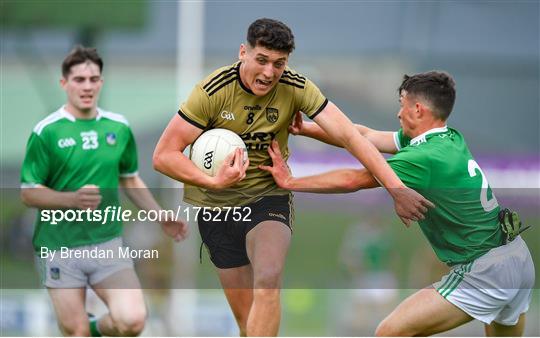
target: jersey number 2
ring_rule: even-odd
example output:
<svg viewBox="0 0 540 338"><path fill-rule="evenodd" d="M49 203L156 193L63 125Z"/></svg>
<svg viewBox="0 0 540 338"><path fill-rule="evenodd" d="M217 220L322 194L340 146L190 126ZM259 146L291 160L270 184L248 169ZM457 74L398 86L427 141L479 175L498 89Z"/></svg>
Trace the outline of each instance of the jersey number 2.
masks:
<svg viewBox="0 0 540 338"><path fill-rule="evenodd" d="M477 162L472 159L468 161L468 169L470 177L474 177L477 175L476 170L480 172L482 179L482 185L480 195L480 199L483 209L487 212L491 211L499 205L496 197L492 194L492 199L488 200L487 193L489 186L488 182L483 172Z"/></svg>

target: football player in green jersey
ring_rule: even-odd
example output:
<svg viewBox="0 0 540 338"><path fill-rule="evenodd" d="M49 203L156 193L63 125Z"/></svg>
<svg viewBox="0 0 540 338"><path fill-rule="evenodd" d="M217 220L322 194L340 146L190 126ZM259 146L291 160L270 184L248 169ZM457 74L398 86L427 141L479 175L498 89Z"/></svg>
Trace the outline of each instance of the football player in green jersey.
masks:
<svg viewBox="0 0 540 338"><path fill-rule="evenodd" d="M199 228L203 242L209 251L229 303L238 323L241 335L258 336L273 336L278 334L280 318L280 294L281 276L291 237L292 206L290 193L277 187L270 174L257 169L258 165L271 163L266 150L274 139L279 140L283 153L288 154L287 146L288 128L296 111L302 111L331 135L347 145L347 149L373 173L394 199L397 212L404 222L420 219L431 203L417 193L405 187L372 144L355 131L352 123L335 104L329 101L311 81L287 66L290 54L294 48L294 37L289 27L279 21L265 18L254 21L248 29L247 42L240 45L238 62L217 70L197 85L166 128L157 145L154 155L154 167L167 176L186 183L184 199L191 204L211 207L242 206L252 211L251 222L235 222L228 220L218 222L199 220ZM226 128L240 135L248 148L249 161L244 165L223 165L214 177L204 174L182 152L204 131L212 128ZM242 153L238 151L224 163L241 161Z"/></svg>
<svg viewBox="0 0 540 338"><path fill-rule="evenodd" d="M29 139L21 174L22 187L21 198L26 205L43 210L101 210L119 205L118 186L122 187L136 206L142 209L157 211L161 209L137 173L137 157L135 140L124 116L104 111L96 106L103 82L102 75L103 61L94 49L77 46L69 53L63 62L61 84L67 95L67 103L56 112L50 115L36 125ZM33 243L41 265L43 283L47 288L53 304L62 333L69 336L87 336L92 335L129 336L138 335L143 329L146 317L146 309L141 289L130 258L120 258L122 225L117 219L107 219L98 222L88 221L62 221L55 224L38 215ZM90 286L108 307L109 313L98 319L90 321L85 310L86 289ZM186 235L187 225L182 221L167 219L161 223L164 232L178 241ZM68 248L72 253L99 252L114 254L104 259L80 259L69 257Z"/></svg>
<svg viewBox="0 0 540 338"><path fill-rule="evenodd" d="M484 323L486 335L518 336L523 334L526 312L530 303L534 284L534 266L528 248L519 235L519 220L512 214L516 227L500 226L510 222L508 214L500 220L500 208L484 174L472 156L461 134L445 124L455 102L455 83L448 73L432 71L405 77L399 89L400 110L397 114L402 128L397 133L377 131L357 124L356 129L371 141L380 151L396 154L387 161L406 185L417 190L436 204L419 223L420 227L439 259L451 267L451 272L439 282L414 294L402 302L377 328L376 336L426 336L449 330L477 318ZM285 189L308 192L347 192L380 186L368 170L343 169L309 177L293 178L281 156L278 144L273 144L269 151L274 166L261 166L265 170L270 171L279 186ZM309 136L339 146L343 143L314 124L303 123L299 115L291 128L291 133Z"/></svg>

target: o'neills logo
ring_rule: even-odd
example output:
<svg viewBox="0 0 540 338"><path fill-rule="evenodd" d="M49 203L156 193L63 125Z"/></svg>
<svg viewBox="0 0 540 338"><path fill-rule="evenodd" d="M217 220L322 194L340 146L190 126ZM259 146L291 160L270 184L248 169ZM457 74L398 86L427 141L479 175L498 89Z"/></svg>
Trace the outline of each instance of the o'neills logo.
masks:
<svg viewBox="0 0 540 338"><path fill-rule="evenodd" d="M268 215L271 217L276 217L281 219L286 220L286 217L284 215L280 214L269 213Z"/></svg>

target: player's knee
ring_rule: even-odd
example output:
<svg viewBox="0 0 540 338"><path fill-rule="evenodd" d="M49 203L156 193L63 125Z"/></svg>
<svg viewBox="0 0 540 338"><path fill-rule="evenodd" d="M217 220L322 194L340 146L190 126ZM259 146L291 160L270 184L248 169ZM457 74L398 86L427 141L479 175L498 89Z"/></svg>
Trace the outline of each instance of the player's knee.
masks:
<svg viewBox="0 0 540 338"><path fill-rule="evenodd" d="M143 309L128 311L126 313L113 315L112 316L114 324L118 332L123 336L136 336L140 334L143 330L145 325L146 317L146 311L143 307Z"/></svg>
<svg viewBox="0 0 540 338"><path fill-rule="evenodd" d="M262 271L258 272L255 276L254 284L255 288L268 289L278 289L280 286L282 271L281 266L269 266Z"/></svg>
<svg viewBox="0 0 540 338"><path fill-rule="evenodd" d="M121 336L137 336L143 331L145 323L145 318L141 317L129 317L131 318L126 318L120 321L114 322L117 330Z"/></svg>
<svg viewBox="0 0 540 338"><path fill-rule="evenodd" d="M280 297L280 289L276 288L259 288L254 290L254 298L256 302L275 303L275 302L279 303Z"/></svg>
<svg viewBox="0 0 540 338"><path fill-rule="evenodd" d="M64 336L89 336L90 334L89 322L88 322L87 318L71 318L60 321L59 324L60 329Z"/></svg>

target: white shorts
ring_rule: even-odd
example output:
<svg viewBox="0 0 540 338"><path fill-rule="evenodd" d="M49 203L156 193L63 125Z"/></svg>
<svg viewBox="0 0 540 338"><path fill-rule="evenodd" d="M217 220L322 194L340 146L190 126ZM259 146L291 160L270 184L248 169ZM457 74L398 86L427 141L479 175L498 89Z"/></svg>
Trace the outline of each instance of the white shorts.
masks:
<svg viewBox="0 0 540 338"><path fill-rule="evenodd" d="M535 279L535 272L533 262L526 244L520 236L508 244L492 249L482 256L469 263L454 266L449 274L443 277L441 281L433 284L434 288L446 299L472 317L489 325L493 321L500 324L509 326L517 324L520 315L528 310L532 295Z"/></svg>
<svg viewBox="0 0 540 338"><path fill-rule="evenodd" d="M125 258L119 255L119 248L123 247L122 237L118 237L106 242L72 248L52 251L45 258L38 252L36 256L40 272L42 284L49 288L78 288L96 284L104 280L115 273L127 269L133 269L133 262L131 258Z"/></svg>

